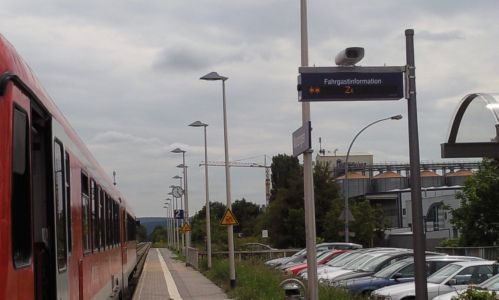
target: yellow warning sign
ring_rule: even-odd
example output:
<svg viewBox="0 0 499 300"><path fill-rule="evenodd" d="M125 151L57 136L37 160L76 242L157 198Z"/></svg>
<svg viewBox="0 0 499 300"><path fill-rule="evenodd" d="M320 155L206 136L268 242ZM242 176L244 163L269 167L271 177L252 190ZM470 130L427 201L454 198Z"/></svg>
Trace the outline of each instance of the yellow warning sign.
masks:
<svg viewBox="0 0 499 300"><path fill-rule="evenodd" d="M191 229L188 223L184 223L182 227L181 226L180 231L184 233L192 231L191 230Z"/></svg>
<svg viewBox="0 0 499 300"><path fill-rule="evenodd" d="M239 224L237 220L230 209L226 209L226 210L221 220L220 221L220 225L237 225Z"/></svg>

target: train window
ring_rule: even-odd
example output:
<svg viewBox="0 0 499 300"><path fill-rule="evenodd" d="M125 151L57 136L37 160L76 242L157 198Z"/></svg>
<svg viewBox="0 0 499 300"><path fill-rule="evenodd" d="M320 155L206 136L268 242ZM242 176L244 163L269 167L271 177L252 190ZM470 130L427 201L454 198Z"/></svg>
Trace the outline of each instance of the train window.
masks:
<svg viewBox="0 0 499 300"><path fill-rule="evenodd" d="M91 191L90 189L91 197L90 203L91 209L91 213L90 217L91 221L90 227L92 248L94 252L96 251L97 243L96 232L97 234L97 208L98 194L98 190L94 180L91 180Z"/></svg>
<svg viewBox="0 0 499 300"><path fill-rule="evenodd" d="M11 216L12 222L11 226L13 259L15 268L19 268L30 264L31 252L31 227L30 190L29 146L28 125L28 118L26 113L16 108L15 107L13 115L12 168Z"/></svg>
<svg viewBox="0 0 499 300"><path fill-rule="evenodd" d="M100 250L104 250L105 245L105 217L104 202L105 196L104 192L101 188L100 192L99 207L100 212L99 217L100 224L99 225L99 244Z"/></svg>
<svg viewBox="0 0 499 300"><path fill-rule="evenodd" d="M106 222L106 245L107 247L111 247L112 243L112 235L111 226L112 222L111 205L111 199L108 194L106 198L106 217L107 215Z"/></svg>
<svg viewBox="0 0 499 300"><path fill-rule="evenodd" d="M135 240L135 221L131 215L127 214L127 240L130 241Z"/></svg>
<svg viewBox="0 0 499 300"><path fill-rule="evenodd" d="M118 245L119 241L119 207L118 203L113 201L114 213L114 244L117 245Z"/></svg>
<svg viewBox="0 0 499 300"><path fill-rule="evenodd" d="M71 200L70 177L70 160L69 155L66 151L65 156L65 171L66 169L65 175L66 193L67 221L68 227L67 225L68 231L68 253L71 253L72 249L72 231L71 210L71 203L70 198Z"/></svg>
<svg viewBox="0 0 499 300"><path fill-rule="evenodd" d="M62 144L58 141L54 141L54 176L55 190L54 194L55 196L56 240L57 262L58 271L61 272L65 271L67 267L67 234L66 236L67 223L65 193L64 182L65 180L63 162L63 151Z"/></svg>
<svg viewBox="0 0 499 300"><path fill-rule="evenodd" d="M82 218L82 227L83 249L85 254L88 254L90 251L90 225L89 218L90 220L89 209L89 181L87 176L83 173L81 173L81 186Z"/></svg>

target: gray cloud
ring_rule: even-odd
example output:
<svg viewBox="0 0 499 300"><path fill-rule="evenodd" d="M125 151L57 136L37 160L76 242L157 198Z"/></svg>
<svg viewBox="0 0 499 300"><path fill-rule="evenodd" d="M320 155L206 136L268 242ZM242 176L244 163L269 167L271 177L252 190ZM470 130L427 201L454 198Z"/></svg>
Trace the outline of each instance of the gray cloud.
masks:
<svg viewBox="0 0 499 300"><path fill-rule="evenodd" d="M297 102L296 79L300 56L299 3L286 0L253 1L198 0L104 1L21 0L5 2L0 13L0 28L30 65L61 110L107 172L118 171L118 187L123 190L139 216L164 214L158 209L179 170L176 166L181 162L181 155L169 152L175 147L185 147L188 170L192 213L204 205L204 170L198 165L204 158L203 131L186 125L198 119L208 124L208 160L224 161L221 83L200 81L199 77L214 70L229 78L226 87L230 160L253 157L247 161L263 162L263 154L291 153L291 133L301 125L301 105ZM496 58L499 30L496 23L497 2L439 1L386 0L375 4L361 2L317 0L309 2L309 62L320 66L331 65L335 54L344 47L360 45L366 48L366 56L361 65L405 65L405 28L415 28L415 38L421 159L439 160L439 145L443 140L455 106L465 93L496 90L499 62ZM337 147L342 154L358 130L375 119L406 112L406 100L381 102L355 102L313 103L311 107L314 149L318 149L318 136L322 137L323 147L332 152ZM372 152L376 161L408 161L407 119L395 122L385 122L366 131L354 144L354 152ZM243 198L264 204L263 169L235 168L232 172L233 200ZM210 199L225 202L225 178L223 167L210 167Z"/></svg>
<svg viewBox="0 0 499 300"><path fill-rule="evenodd" d="M418 38L424 40L436 41L441 42L456 40L462 40L466 38L466 36L464 32L459 30L454 30L442 32L432 32L424 30L419 32L418 33Z"/></svg>

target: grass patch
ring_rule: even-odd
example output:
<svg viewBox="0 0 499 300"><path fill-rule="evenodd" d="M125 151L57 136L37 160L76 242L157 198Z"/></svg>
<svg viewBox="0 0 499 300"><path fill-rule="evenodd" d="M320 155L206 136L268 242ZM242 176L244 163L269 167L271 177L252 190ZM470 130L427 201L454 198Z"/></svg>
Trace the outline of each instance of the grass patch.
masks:
<svg viewBox="0 0 499 300"><path fill-rule="evenodd" d="M265 267L261 261L249 261L236 262L236 287L230 290L229 269L229 265L227 260L221 260L215 259L212 263L212 269L203 271L206 277L226 291L227 295L232 298L239 300L281 300L284 296L284 292L278 285L286 278L281 272ZM319 286L319 299L324 300L332 299L339 300L362 300L367 298L359 296L355 296L342 290L329 287ZM206 266L205 261L200 264L201 268Z"/></svg>

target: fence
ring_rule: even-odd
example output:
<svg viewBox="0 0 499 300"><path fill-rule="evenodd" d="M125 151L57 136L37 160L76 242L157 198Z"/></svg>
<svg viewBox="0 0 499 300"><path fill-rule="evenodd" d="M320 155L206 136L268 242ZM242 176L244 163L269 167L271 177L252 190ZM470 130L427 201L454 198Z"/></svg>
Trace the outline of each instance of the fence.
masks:
<svg viewBox="0 0 499 300"><path fill-rule="evenodd" d="M269 260L274 258L285 257L294 254L302 249L286 249L282 250L278 249L269 249L271 250L247 251L235 251L234 254L235 258L239 261L251 259L265 260ZM199 267L199 260L207 259L207 253L198 251L196 248L188 248L187 252L186 263L196 269L200 268ZM221 251L219 252L213 252L212 255L213 257L226 258L228 257L228 251Z"/></svg>
<svg viewBox="0 0 499 300"><path fill-rule="evenodd" d="M488 247L436 247L436 251L446 253L450 255L457 255L474 256L489 260L494 260L499 261L499 246L490 246Z"/></svg>

